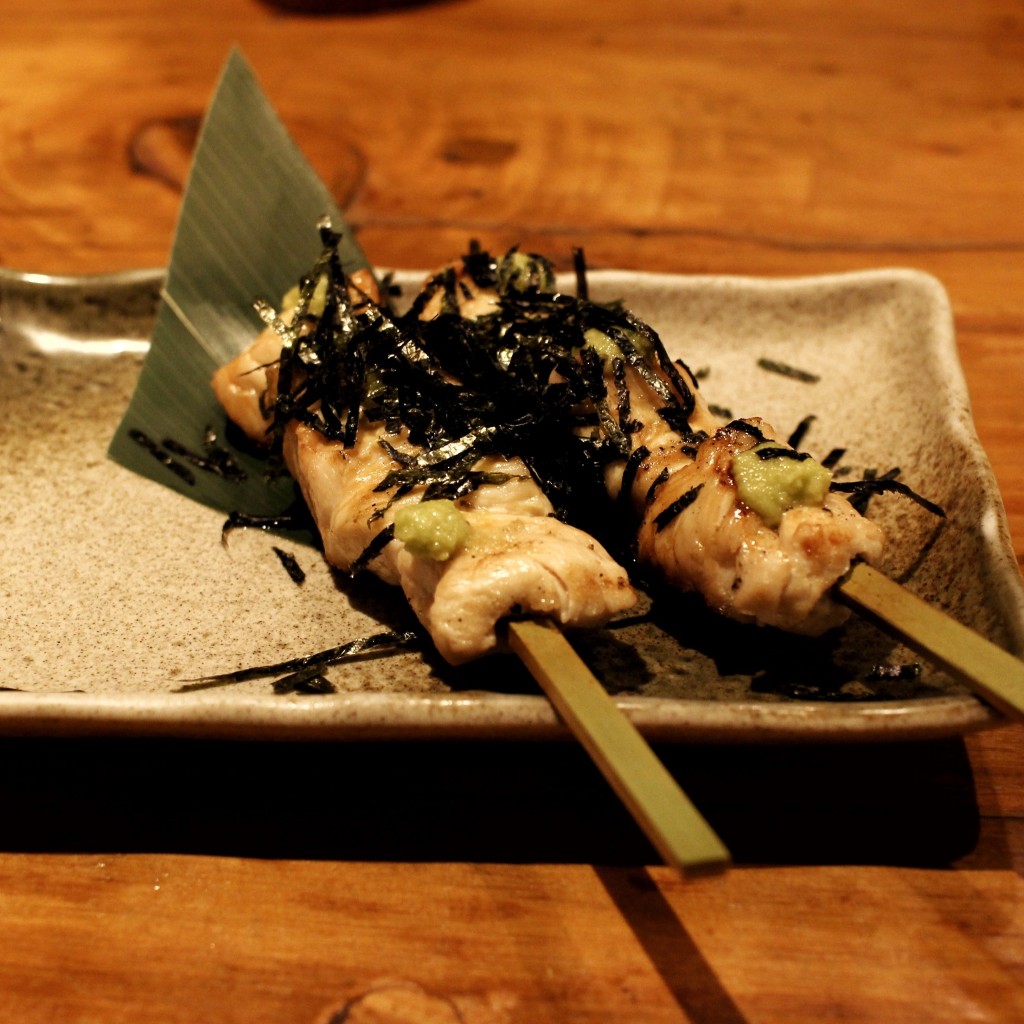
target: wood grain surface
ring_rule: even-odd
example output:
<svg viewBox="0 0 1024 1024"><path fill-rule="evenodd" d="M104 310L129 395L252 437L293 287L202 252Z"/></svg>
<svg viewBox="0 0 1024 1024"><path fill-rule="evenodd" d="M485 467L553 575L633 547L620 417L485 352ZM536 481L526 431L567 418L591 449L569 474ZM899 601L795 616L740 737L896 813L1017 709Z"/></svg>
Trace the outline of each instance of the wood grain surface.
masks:
<svg viewBox="0 0 1024 1024"><path fill-rule="evenodd" d="M352 747L5 738L0 746L0 1018L14 1022L390 1022L693 1021L702 1024L821 1021L1018 1021L1024 1018L1024 725L949 742L838 748L665 748L659 752L732 849L740 866L722 877L683 882L663 868L582 755L571 746L417 745ZM295 137L341 202L370 257L382 266L429 267L463 250L468 240L541 249L565 263L580 244L594 267L785 276L903 265L934 273L950 295L977 428L1001 486L1017 561L1024 561L1024 434L1019 421L1024 354L1024 10L1018 0L814 2L503 0L333 5L334 13L302 14L302 0L5 0L0 11L0 266L52 273L89 273L165 264L197 126L230 46L241 46Z"/></svg>

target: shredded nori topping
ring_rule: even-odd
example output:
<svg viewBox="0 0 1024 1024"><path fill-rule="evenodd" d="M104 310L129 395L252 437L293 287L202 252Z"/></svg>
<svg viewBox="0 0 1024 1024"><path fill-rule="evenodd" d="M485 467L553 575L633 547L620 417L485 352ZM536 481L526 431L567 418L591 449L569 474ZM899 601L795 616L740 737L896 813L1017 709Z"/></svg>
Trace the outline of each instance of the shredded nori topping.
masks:
<svg viewBox="0 0 1024 1024"><path fill-rule="evenodd" d="M286 531L290 530L300 532L308 531L311 526L309 510L303 505L291 511L275 515L259 515L235 511L229 514L222 526L221 535L222 544L226 544L228 536L233 530L246 528L257 529L268 532L281 530Z"/></svg>
<svg viewBox="0 0 1024 1024"><path fill-rule="evenodd" d="M820 375L794 367L784 362L766 358L760 358L757 364L760 368L799 381L809 383L817 383L820 379Z"/></svg>
<svg viewBox="0 0 1024 1024"><path fill-rule="evenodd" d="M285 676L273 681L272 688L275 694L287 694L291 693L320 695L335 693L337 688L322 674L320 666L314 665L300 671Z"/></svg>
<svg viewBox="0 0 1024 1024"><path fill-rule="evenodd" d="M576 280L576 293L578 298L584 301L589 301L589 286L587 278L587 267L584 252L582 248L577 247L572 250L574 268Z"/></svg>
<svg viewBox="0 0 1024 1024"><path fill-rule="evenodd" d="M846 449L842 447L837 447L830 450L828 454L821 460L821 464L825 469L834 470L846 453Z"/></svg>
<svg viewBox="0 0 1024 1024"><path fill-rule="evenodd" d="M304 583L306 576L294 555L275 545L272 549L291 579L298 585Z"/></svg>
<svg viewBox="0 0 1024 1024"><path fill-rule="evenodd" d="M669 471L667 467L662 469L657 478L652 482L647 491L645 497L645 505L650 506L653 502L657 492L669 479Z"/></svg>
<svg viewBox="0 0 1024 1024"><path fill-rule="evenodd" d="M767 439L763 432L755 424L743 419L736 419L727 424L726 430L738 430L748 434L752 437L759 443L765 443Z"/></svg>
<svg viewBox="0 0 1024 1024"><path fill-rule="evenodd" d="M419 633L385 631L368 636L316 653L277 663L252 667L230 672L196 678L186 682L174 692L187 692L263 678L294 679L300 674L309 672L307 679L311 679L330 666L359 657L374 654L384 654L414 646L420 641Z"/></svg>
<svg viewBox="0 0 1024 1024"><path fill-rule="evenodd" d="M166 451L183 459L194 467L232 482L242 482L247 478L244 470L239 466L230 452L219 444L215 433L209 426L204 433L204 449L202 454L194 451L172 438L164 438L161 443Z"/></svg>
<svg viewBox="0 0 1024 1024"><path fill-rule="evenodd" d="M350 566L349 571L350 576L354 577L364 570L381 552L394 537L394 524L390 524L379 532Z"/></svg>
<svg viewBox="0 0 1024 1024"><path fill-rule="evenodd" d="M692 487L658 514L654 520L656 531L660 532L680 513L692 504L698 496L703 486L702 482Z"/></svg>
<svg viewBox="0 0 1024 1024"><path fill-rule="evenodd" d="M129 437L147 451L160 463L190 486L195 486L196 478L189 468L176 460L163 448L140 429L134 428L128 431Z"/></svg>
<svg viewBox="0 0 1024 1024"><path fill-rule="evenodd" d="M472 319L461 317L458 308L460 282L450 268L436 275L402 315L389 305L350 298L348 281L334 252L339 237L324 230L324 254L300 285L298 306L288 325L264 303L260 315L280 333L284 342L278 368L278 396L270 412L278 450L286 423L295 419L350 448L366 423L384 430L383 444L395 466L376 486L393 500L419 487L424 498L460 498L481 485L503 483L509 475L481 472L475 467L484 456L519 457L551 501L558 516L613 544L611 506L602 474L609 463L630 458L638 425L632 418L625 373L629 367L648 382L660 400L659 415L683 438L699 444L688 423L695 405L688 369L673 364L656 332L617 303L597 303L589 300L582 252L576 253L577 295L557 292L548 261L514 251L498 260L474 244L462 261L473 284L498 291L494 312ZM585 337L593 329L608 337L620 354L609 362ZM356 562L355 571L367 566L389 540L380 536ZM325 293L323 312L310 312L317 284ZM420 317L432 297L439 300L440 311L429 320ZM397 435L403 430L417 454L407 454Z"/></svg>
<svg viewBox="0 0 1024 1024"><path fill-rule="evenodd" d="M805 416L787 439L787 443L794 449L799 449L816 417L812 415Z"/></svg>
<svg viewBox="0 0 1024 1024"><path fill-rule="evenodd" d="M756 449L754 453L760 461L788 460L789 461L807 461L812 458L807 452L800 452L784 447L768 447Z"/></svg>
<svg viewBox="0 0 1024 1024"><path fill-rule="evenodd" d="M690 433L684 437L679 450L690 459L695 459L700 444L710 436L704 431L698 431Z"/></svg>
<svg viewBox="0 0 1024 1024"><path fill-rule="evenodd" d="M865 499L872 495L882 493L895 493L907 497L938 517L945 518L946 513L941 506L920 495L905 483L887 476L872 478L866 475L865 479L853 481L833 481L829 488L834 491L853 494L856 498ZM896 470L891 472L897 473L900 471Z"/></svg>
<svg viewBox="0 0 1024 1024"><path fill-rule="evenodd" d="M650 457L650 450L642 445L633 450L626 462L622 476L617 501L620 510L628 507L631 498L636 476L643 461Z"/></svg>

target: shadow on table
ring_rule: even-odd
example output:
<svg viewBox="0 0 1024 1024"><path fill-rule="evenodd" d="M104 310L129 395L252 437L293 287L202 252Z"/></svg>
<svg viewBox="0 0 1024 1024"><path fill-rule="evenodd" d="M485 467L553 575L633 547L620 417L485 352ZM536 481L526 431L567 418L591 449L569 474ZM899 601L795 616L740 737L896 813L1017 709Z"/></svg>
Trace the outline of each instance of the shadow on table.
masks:
<svg viewBox="0 0 1024 1024"><path fill-rule="evenodd" d="M657 864L656 854L581 749L571 742L271 743L149 739L68 739L0 738L0 850L10 852L159 852L305 859L589 863L613 865ZM979 819L969 761L961 740L904 744L821 746L658 746L659 754L741 864L835 863L943 866L970 852L978 839Z"/></svg>
<svg viewBox="0 0 1024 1024"><path fill-rule="evenodd" d="M605 889L676 1001L692 1024L745 1024L746 1019L702 951L660 888L646 873L599 867L598 874Z"/></svg>

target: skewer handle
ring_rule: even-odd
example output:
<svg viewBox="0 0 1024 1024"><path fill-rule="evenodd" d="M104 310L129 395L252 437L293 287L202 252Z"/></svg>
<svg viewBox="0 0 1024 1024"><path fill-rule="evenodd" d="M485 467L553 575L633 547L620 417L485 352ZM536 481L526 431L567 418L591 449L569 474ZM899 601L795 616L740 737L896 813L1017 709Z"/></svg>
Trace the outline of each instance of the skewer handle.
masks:
<svg viewBox="0 0 1024 1024"><path fill-rule="evenodd" d="M837 598L958 678L966 682L986 700L1008 717L1024 720L1024 662L932 606L883 574L864 563L856 565L836 589Z"/></svg>
<svg viewBox="0 0 1024 1024"><path fill-rule="evenodd" d="M713 874L724 870L730 863L729 851L659 760L630 720L620 711L559 630L549 623L529 620L509 623L509 644L535 678L566 725L570 728L666 863L687 875Z"/></svg>

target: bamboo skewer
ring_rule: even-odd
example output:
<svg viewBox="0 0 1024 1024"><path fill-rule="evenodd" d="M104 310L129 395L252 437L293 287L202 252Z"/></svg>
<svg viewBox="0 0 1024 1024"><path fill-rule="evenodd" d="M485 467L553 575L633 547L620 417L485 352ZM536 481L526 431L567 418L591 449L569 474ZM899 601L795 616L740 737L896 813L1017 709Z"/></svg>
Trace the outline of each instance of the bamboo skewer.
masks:
<svg viewBox="0 0 1024 1024"><path fill-rule="evenodd" d="M727 849L632 724L578 656L561 632L551 623L530 620L510 622L508 629L510 644L542 688L561 718L576 736L664 860L688 876L712 874L727 869L731 858Z"/></svg>
<svg viewBox="0 0 1024 1024"><path fill-rule="evenodd" d="M870 566L860 562L836 588L837 598L958 678L964 681L1001 712L1011 718L1024 719L1024 662L948 616Z"/></svg>

